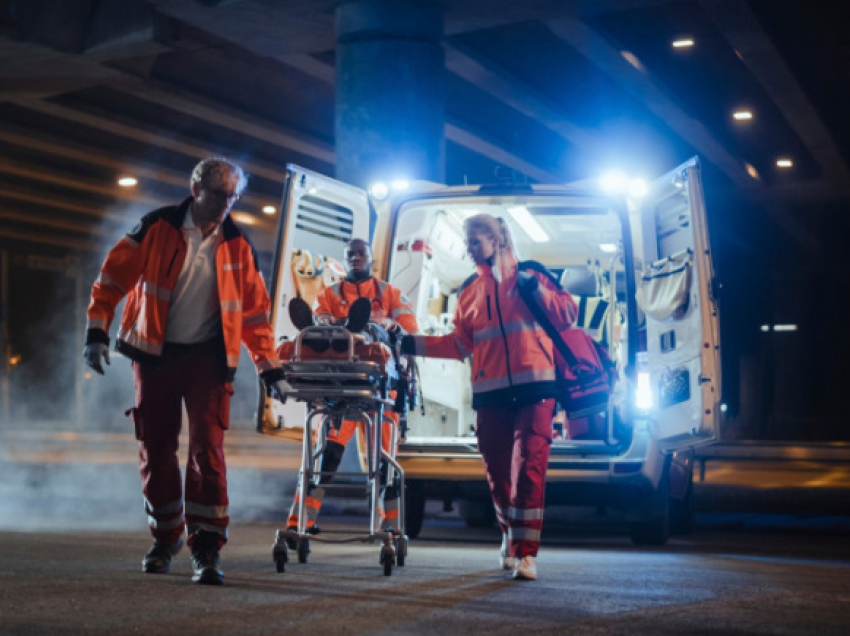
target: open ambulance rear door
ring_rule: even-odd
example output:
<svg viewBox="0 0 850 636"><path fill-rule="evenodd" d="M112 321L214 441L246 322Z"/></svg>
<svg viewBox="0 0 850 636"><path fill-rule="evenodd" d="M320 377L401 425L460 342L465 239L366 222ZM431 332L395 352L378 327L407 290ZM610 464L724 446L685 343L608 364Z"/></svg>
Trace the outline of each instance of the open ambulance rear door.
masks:
<svg viewBox="0 0 850 636"><path fill-rule="evenodd" d="M698 159L694 158L656 181L640 203L641 244L636 253L642 257L642 269L638 283L638 306L646 327L646 368L637 371L648 372L653 402L650 412L650 424L661 449L665 451L681 450L713 441L717 438L720 419L721 383L719 320L717 300L714 295L715 281Z"/></svg>
<svg viewBox="0 0 850 636"><path fill-rule="evenodd" d="M285 339L294 339L298 332L290 321L287 308L290 298L301 296L312 306L322 289L339 281L345 276L344 251L347 243L354 238L369 239L369 200L365 191L292 164L287 164L279 221L273 256L273 269L269 289L272 302L271 320L276 346ZM261 391L257 427L260 432L300 440L306 415L305 404L289 401L284 405L267 397Z"/></svg>

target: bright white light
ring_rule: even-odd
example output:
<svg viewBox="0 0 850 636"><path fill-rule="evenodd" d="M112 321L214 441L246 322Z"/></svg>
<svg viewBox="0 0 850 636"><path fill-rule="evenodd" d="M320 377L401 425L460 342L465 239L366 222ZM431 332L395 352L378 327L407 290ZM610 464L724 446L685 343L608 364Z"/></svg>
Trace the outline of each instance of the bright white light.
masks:
<svg viewBox="0 0 850 636"><path fill-rule="evenodd" d="M682 38L673 41L671 45L675 48L689 48L694 46L694 40L691 38Z"/></svg>
<svg viewBox="0 0 850 636"><path fill-rule="evenodd" d="M635 405L638 409L645 410L650 410L653 406L653 399L650 382L650 374L647 372L638 372L637 377L637 383L635 395Z"/></svg>
<svg viewBox="0 0 850 636"><path fill-rule="evenodd" d="M628 187L628 191L631 196L636 198L640 198L646 195L648 191L648 186L645 180L638 178L636 178L631 180Z"/></svg>
<svg viewBox="0 0 850 636"><path fill-rule="evenodd" d="M382 182L377 182L370 185L369 189L369 193L371 197L379 201L385 200L389 194L389 188L387 184Z"/></svg>
<svg viewBox="0 0 850 636"><path fill-rule="evenodd" d="M398 191L402 191L407 190L409 186L409 182L407 180L399 179L400 180L395 180L391 182L391 189Z"/></svg>
<svg viewBox="0 0 850 636"><path fill-rule="evenodd" d="M308 194L313 195L317 193L317 191L318 191L316 187L312 187L308 189Z"/></svg>
<svg viewBox="0 0 850 636"><path fill-rule="evenodd" d="M508 211L533 242L539 243L546 242L550 240L549 236L537 222L525 206L508 207Z"/></svg>
<svg viewBox="0 0 850 636"><path fill-rule="evenodd" d="M779 158L776 162L776 166L780 168L785 169L793 167L793 161L789 158Z"/></svg>
<svg viewBox="0 0 850 636"><path fill-rule="evenodd" d="M617 251L618 247L616 244L610 243L603 243L599 245L599 249L603 252L608 253L613 253Z"/></svg>
<svg viewBox="0 0 850 636"><path fill-rule="evenodd" d="M760 330L763 332L769 332L771 329L770 325L761 325Z"/></svg>
<svg viewBox="0 0 850 636"><path fill-rule="evenodd" d="M262 212L267 215L274 215L276 212L276 206L267 205L262 208Z"/></svg>
<svg viewBox="0 0 850 636"><path fill-rule="evenodd" d="M139 181L134 177L130 176L120 177L117 182L119 186L124 187L133 187L137 185Z"/></svg>
<svg viewBox="0 0 850 636"><path fill-rule="evenodd" d="M615 194L624 192L628 185L628 177L623 173L619 171L611 171L605 173L600 177L599 184L603 191L610 194Z"/></svg>
<svg viewBox="0 0 850 636"><path fill-rule="evenodd" d="M773 330L779 332L792 332L797 330L797 324L777 324L773 326Z"/></svg>
<svg viewBox="0 0 850 636"><path fill-rule="evenodd" d="M738 121L747 121L753 119L753 115L751 111L745 110L740 110L742 111L737 111L733 113L733 118Z"/></svg>
<svg viewBox="0 0 850 636"><path fill-rule="evenodd" d="M725 403L721 403L720 408L721 412L727 412L728 408L727 404Z"/></svg>

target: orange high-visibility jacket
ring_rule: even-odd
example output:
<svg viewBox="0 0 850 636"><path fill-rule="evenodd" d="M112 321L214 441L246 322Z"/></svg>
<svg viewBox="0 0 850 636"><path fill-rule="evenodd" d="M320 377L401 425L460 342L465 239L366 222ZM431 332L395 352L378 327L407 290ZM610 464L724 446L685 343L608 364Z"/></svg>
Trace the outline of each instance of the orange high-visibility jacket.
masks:
<svg viewBox="0 0 850 636"><path fill-rule="evenodd" d="M413 336L417 355L463 360L472 355L473 408L510 402L527 403L558 396L554 358L554 345L544 330L536 321L517 291L517 269L500 283L495 279L489 266L484 265L459 288L453 333L441 336ZM559 288L557 284L539 271L528 270L539 282L534 295L558 330L565 329L574 323L577 311L575 303L569 294Z"/></svg>
<svg viewBox="0 0 850 636"><path fill-rule="evenodd" d="M154 362L162 355L170 299L183 265L187 249L181 228L192 201L191 197L177 206L164 207L145 215L137 226L114 246L107 256L92 289L87 315L87 343L98 342L109 344L108 332L116 307L123 297L127 297L117 336L116 349L134 360ZM260 374L280 367L280 363L275 355L273 333L269 322L270 300L250 242L228 215L222 223L220 242L216 249L215 264L227 369L227 380L232 381L238 364L241 342L245 343Z"/></svg>
<svg viewBox="0 0 850 636"><path fill-rule="evenodd" d="M377 322L384 318L389 318L395 321L408 333L418 333L418 326L411 302L397 287L372 277L358 282L343 281L324 289L318 297L316 315L337 320L346 318L351 304L361 296L372 300L371 320Z"/></svg>

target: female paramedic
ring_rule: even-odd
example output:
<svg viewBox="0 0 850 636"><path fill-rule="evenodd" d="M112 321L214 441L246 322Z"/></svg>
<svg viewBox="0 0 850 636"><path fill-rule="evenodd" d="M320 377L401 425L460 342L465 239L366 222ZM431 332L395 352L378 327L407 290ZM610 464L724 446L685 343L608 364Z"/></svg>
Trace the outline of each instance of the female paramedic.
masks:
<svg viewBox="0 0 850 636"><path fill-rule="evenodd" d="M572 298L542 273L524 268L519 262L513 239L504 219L484 214L469 217L464 224L468 252L477 267L477 272L464 282L459 289L453 332L442 336L405 336L401 343L402 353L462 360L472 355L473 408L477 411L477 437L498 521L503 534L499 561L503 569L513 570L513 579L537 579L535 559L538 551L543 517L546 472L552 436L552 421L557 390L552 343L518 294L518 286L528 286L558 329L565 329L574 322L577 311Z"/></svg>

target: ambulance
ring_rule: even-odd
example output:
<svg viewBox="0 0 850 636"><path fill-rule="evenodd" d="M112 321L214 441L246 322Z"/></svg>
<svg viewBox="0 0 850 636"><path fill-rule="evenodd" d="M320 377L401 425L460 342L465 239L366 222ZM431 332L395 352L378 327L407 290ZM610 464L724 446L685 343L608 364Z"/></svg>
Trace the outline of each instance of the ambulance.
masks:
<svg viewBox="0 0 850 636"><path fill-rule="evenodd" d="M363 190L294 165L288 165L276 239L270 288L273 300L272 323L277 341L297 335L286 308L296 294L312 302L323 287L334 284L344 273L343 249L351 238L371 238L376 276L400 288L412 302L422 334L450 333L458 288L475 270L464 246L463 221L472 214L485 213L504 218L510 226L522 259L543 263L574 297L580 311L577 324L601 345L616 366L616 382L602 410L570 421L560 412L553 417L553 439L547 477L547 504L611 510L625 523L634 544L664 545L672 530L688 531L690 521L693 449L718 438L721 415L721 379L718 301L698 159L694 158L648 185L641 196L608 194L593 182L549 185L507 184L448 186L427 182L402 182ZM408 535L414 538L422 528L426 500L437 499L454 506L469 526L488 526L495 521L475 434L475 414L471 407L470 361L418 358L417 399L398 457L406 476L405 518ZM282 438L300 439L306 411L302 403L280 403L261 396L257 429Z"/></svg>

